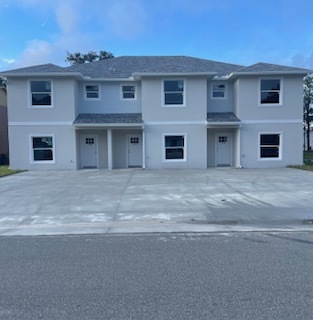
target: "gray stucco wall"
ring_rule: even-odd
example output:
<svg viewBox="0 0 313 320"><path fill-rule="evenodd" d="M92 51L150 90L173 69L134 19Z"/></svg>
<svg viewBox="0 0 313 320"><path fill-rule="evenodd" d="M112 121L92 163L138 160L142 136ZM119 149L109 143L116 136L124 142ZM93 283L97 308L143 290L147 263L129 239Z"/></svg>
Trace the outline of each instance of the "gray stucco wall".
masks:
<svg viewBox="0 0 313 320"><path fill-rule="evenodd" d="M18 126L9 126L10 146L10 167L13 169L36 170L77 170L76 155L75 130L72 126L53 125L45 126L34 126L20 125ZM50 135L54 136L54 163L31 163L31 157L32 149L30 137L32 135Z"/></svg>
<svg viewBox="0 0 313 320"><path fill-rule="evenodd" d="M203 169L207 167L206 155L207 153L206 125L167 125L150 125L145 128L146 146L146 168L151 169L170 169L174 168L199 169ZM185 143L186 161L164 161L164 134L175 135L185 135L186 138Z"/></svg>
<svg viewBox="0 0 313 320"><path fill-rule="evenodd" d="M168 80L185 80L185 86L184 90L185 98L185 106L164 106L163 99L163 82L166 78L146 78L142 79L142 112L144 121L148 122L169 121L205 121L207 110L207 82L206 78L190 78L172 77Z"/></svg>
<svg viewBox="0 0 313 320"><path fill-rule="evenodd" d="M208 96L208 100L207 111L210 112L233 112L234 110L234 90L233 85L234 85L232 81L208 81L208 90L207 88ZM218 84L220 83L225 84L226 86L226 97L223 99L215 99L211 97L212 85L213 84Z"/></svg>
<svg viewBox="0 0 313 320"><path fill-rule="evenodd" d="M261 124L243 125L241 129L241 152L240 159L242 167L251 168L265 168L284 167L290 165L299 165L303 163L303 154L302 143L303 139L302 128L302 124L289 124L273 123L271 124ZM281 134L281 159L259 159L259 133L277 133Z"/></svg>
<svg viewBox="0 0 313 320"><path fill-rule="evenodd" d="M29 80L17 78L10 78L8 82L8 114L10 122L34 122L59 121L66 122L75 120L75 82L73 79L63 78L54 78L52 81L52 101L53 107L30 107L31 95L30 93ZM32 80L52 80L49 78L32 78Z"/></svg>
<svg viewBox="0 0 313 320"><path fill-rule="evenodd" d="M78 109L79 113L141 113L141 86L140 82L114 82L102 81L100 82L80 82L78 89L79 93L78 97L79 105ZM136 85L136 99L132 100L123 100L121 97L121 84L126 85ZM85 85L91 85L93 84L100 85L100 99L85 99Z"/></svg>
<svg viewBox="0 0 313 320"><path fill-rule="evenodd" d="M302 120L303 78L300 76L283 76L260 77L250 77L244 77L240 78L236 85L237 89L236 97L237 97L236 113L240 120L254 120L297 119ZM263 78L268 79L272 78L276 79L278 78L282 80L281 84L282 86L281 92L282 94L282 105L269 105L259 106L259 93L260 89L259 80Z"/></svg>

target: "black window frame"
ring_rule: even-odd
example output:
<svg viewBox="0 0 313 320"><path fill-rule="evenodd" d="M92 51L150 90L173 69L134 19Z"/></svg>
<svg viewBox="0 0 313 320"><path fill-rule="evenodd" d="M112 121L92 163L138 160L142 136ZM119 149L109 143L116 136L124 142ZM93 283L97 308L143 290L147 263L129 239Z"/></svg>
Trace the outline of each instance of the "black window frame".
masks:
<svg viewBox="0 0 313 320"><path fill-rule="evenodd" d="M46 108L52 107L52 81L50 80L30 80L30 91L31 99L30 103L31 107L48 107Z"/></svg>
<svg viewBox="0 0 313 320"><path fill-rule="evenodd" d="M54 135L32 135L31 138L31 142L32 162L35 163L54 163L55 161L54 139Z"/></svg>
<svg viewBox="0 0 313 320"><path fill-rule="evenodd" d="M264 79L260 79L260 91L259 104L262 106L281 105L282 93L282 80L279 78L262 78ZM278 81L278 86L275 85L275 81L277 83Z"/></svg>
<svg viewBox="0 0 313 320"><path fill-rule="evenodd" d="M185 105L185 80L183 79L165 79L167 80L163 80L163 94L164 94L163 98L163 102L164 106L175 106L179 107ZM176 81L177 85L174 85ZM174 100L176 96L177 100Z"/></svg>
<svg viewBox="0 0 313 320"><path fill-rule="evenodd" d="M281 159L281 141L282 143L281 133L260 133L259 142L259 158L263 160L266 159Z"/></svg>
<svg viewBox="0 0 313 320"><path fill-rule="evenodd" d="M164 161L185 161L186 159L186 135L182 134L165 134L164 137Z"/></svg>

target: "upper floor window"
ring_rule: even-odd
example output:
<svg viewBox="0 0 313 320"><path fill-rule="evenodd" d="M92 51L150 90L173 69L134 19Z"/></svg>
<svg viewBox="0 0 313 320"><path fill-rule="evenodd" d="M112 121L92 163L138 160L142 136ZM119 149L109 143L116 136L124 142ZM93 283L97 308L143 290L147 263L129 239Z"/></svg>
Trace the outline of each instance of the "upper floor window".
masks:
<svg viewBox="0 0 313 320"><path fill-rule="evenodd" d="M184 80L164 80L164 105L184 105Z"/></svg>
<svg viewBox="0 0 313 320"><path fill-rule="evenodd" d="M85 88L85 98L88 99L98 99L100 98L100 94L99 85L86 85Z"/></svg>
<svg viewBox="0 0 313 320"><path fill-rule="evenodd" d="M211 87L211 98L214 99L227 99L226 84L222 83L218 83L216 84L212 84Z"/></svg>
<svg viewBox="0 0 313 320"><path fill-rule="evenodd" d="M261 79L260 82L260 104L263 105L276 104L281 104L281 80L279 79Z"/></svg>
<svg viewBox="0 0 313 320"><path fill-rule="evenodd" d="M122 99L128 100L131 99L136 99L136 86L134 85L123 85L121 86L122 92Z"/></svg>
<svg viewBox="0 0 313 320"><path fill-rule="evenodd" d="M41 81L30 81L31 101L31 106L43 106L45 107L52 106L52 85L51 81L45 81L39 80Z"/></svg>

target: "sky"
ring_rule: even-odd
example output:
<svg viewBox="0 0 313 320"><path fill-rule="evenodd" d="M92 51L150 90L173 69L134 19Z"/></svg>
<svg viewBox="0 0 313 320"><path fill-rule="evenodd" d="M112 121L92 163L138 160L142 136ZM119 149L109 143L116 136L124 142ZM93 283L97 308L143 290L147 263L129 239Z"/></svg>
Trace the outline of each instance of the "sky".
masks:
<svg viewBox="0 0 313 320"><path fill-rule="evenodd" d="M66 52L109 51L116 56L133 55L184 55L247 66L259 62L263 62L308 68L313 70L313 0L138 0L0 0L0 71L47 63L51 63L61 66L66 66Z"/></svg>

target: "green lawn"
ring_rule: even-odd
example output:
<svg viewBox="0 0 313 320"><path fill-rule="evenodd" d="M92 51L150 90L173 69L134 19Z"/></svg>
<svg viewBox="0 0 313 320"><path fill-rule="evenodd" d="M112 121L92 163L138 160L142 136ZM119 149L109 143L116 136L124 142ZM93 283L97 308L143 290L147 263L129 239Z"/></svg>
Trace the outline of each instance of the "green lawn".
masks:
<svg viewBox="0 0 313 320"><path fill-rule="evenodd" d="M8 168L10 167L6 166L0 166L0 177L1 177L13 174L20 172L23 172L20 170L12 170Z"/></svg>

